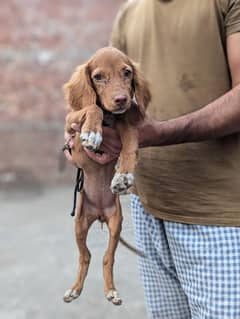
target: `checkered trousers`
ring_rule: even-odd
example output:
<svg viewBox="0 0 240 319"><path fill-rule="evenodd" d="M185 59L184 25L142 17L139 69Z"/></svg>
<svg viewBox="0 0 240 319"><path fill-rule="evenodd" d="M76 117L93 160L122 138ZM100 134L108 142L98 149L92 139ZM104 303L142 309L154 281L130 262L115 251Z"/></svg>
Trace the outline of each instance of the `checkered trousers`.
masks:
<svg viewBox="0 0 240 319"><path fill-rule="evenodd" d="M135 195L131 196L131 207L137 247L146 254L146 258L139 257L139 266L146 299L149 318L156 319L240 319L240 227L201 226L162 221L144 211L139 198Z"/></svg>

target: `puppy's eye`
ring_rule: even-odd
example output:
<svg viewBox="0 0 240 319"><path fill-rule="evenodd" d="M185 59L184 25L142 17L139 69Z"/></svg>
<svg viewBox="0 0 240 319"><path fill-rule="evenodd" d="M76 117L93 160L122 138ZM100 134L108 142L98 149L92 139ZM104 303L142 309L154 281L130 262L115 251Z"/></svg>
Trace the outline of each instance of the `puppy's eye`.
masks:
<svg viewBox="0 0 240 319"><path fill-rule="evenodd" d="M123 72L124 77L129 78L131 76L132 72L130 69L125 69Z"/></svg>
<svg viewBox="0 0 240 319"><path fill-rule="evenodd" d="M92 77L97 81L99 81L103 80L103 75L99 73L96 74Z"/></svg>

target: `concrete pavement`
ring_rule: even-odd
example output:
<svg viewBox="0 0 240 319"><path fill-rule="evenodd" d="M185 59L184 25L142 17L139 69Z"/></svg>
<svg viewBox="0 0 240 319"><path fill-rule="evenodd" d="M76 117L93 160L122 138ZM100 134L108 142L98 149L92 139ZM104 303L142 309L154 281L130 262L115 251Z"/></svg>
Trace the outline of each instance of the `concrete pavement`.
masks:
<svg viewBox="0 0 240 319"><path fill-rule="evenodd" d="M120 245L117 251L115 266L115 282L123 302L122 306L114 306L106 300L103 293L102 260L107 244L108 234L105 226L102 231L100 223L95 223L91 229L88 239L88 245L92 254L92 258L89 273L81 297L70 304L66 304L61 300L66 289L70 288L75 278L78 258L73 231L73 220L69 215L72 205L73 189L68 187L52 189L37 190L31 189L24 189L8 193L0 192L0 263L1 267L0 278L1 287L0 292L0 319L7 319L90 319L102 318L107 319L147 319L146 314L142 289L138 274L136 256ZM134 243L129 211L129 197L122 197L123 209L125 219L122 234L129 242Z"/></svg>

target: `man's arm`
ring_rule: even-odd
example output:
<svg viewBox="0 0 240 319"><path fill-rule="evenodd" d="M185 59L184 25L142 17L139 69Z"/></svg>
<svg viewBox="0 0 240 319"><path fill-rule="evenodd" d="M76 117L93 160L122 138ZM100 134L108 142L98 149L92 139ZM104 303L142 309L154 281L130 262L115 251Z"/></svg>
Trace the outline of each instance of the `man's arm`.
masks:
<svg viewBox="0 0 240 319"><path fill-rule="evenodd" d="M205 140L218 138L238 132L240 132L240 50L240 33L231 34L227 39L227 47L228 59L233 85L235 88L213 102L197 111L168 121L160 122L148 119L143 125L140 130L140 147L155 146L169 145L190 142L196 142Z"/></svg>
<svg viewBox="0 0 240 319"><path fill-rule="evenodd" d="M160 146L192 142L197 142L209 139L215 139L238 132L240 132L240 85L239 85L220 98L199 110L171 120L161 122L149 119L144 123L139 131L140 137L139 136L140 147L156 146Z"/></svg>

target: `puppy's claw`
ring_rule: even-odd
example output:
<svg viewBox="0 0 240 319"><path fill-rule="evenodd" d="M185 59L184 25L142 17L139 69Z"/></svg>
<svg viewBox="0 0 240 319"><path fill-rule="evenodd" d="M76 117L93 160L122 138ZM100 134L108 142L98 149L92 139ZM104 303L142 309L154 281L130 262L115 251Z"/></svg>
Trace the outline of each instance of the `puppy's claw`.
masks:
<svg viewBox="0 0 240 319"><path fill-rule="evenodd" d="M73 289L70 289L66 291L63 298L64 302L69 303L75 299L76 299L80 296L81 292L82 291L78 291Z"/></svg>
<svg viewBox="0 0 240 319"><path fill-rule="evenodd" d="M115 290L109 290L107 294L106 295L107 300L111 302L115 305L121 305L122 303L122 301L118 294L119 293Z"/></svg>
<svg viewBox="0 0 240 319"><path fill-rule="evenodd" d="M121 194L125 194L128 188L132 186L134 182L134 175L130 173L122 174L117 173L114 176L111 183L111 187L110 187L112 192L115 193Z"/></svg>
<svg viewBox="0 0 240 319"><path fill-rule="evenodd" d="M86 132L80 134L80 138L83 146L91 150L97 150L101 144L102 142L102 135L98 132L96 133L92 131L88 133Z"/></svg>

